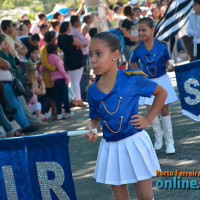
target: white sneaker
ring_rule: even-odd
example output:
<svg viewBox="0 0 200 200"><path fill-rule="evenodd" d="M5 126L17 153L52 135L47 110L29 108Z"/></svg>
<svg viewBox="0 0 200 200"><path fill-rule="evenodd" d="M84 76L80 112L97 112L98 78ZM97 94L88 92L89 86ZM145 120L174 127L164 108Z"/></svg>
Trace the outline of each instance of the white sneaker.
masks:
<svg viewBox="0 0 200 200"><path fill-rule="evenodd" d="M70 113L66 113L66 112L63 113L63 117L66 119L71 118L74 116L74 112L71 111Z"/></svg>
<svg viewBox="0 0 200 200"><path fill-rule="evenodd" d="M63 113L57 115L57 120L61 120L64 119Z"/></svg>

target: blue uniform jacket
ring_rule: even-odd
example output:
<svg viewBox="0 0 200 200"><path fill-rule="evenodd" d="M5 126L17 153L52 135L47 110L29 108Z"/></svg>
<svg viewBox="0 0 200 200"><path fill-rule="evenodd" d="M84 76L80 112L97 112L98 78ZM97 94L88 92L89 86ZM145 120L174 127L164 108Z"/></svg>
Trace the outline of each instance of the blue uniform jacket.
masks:
<svg viewBox="0 0 200 200"><path fill-rule="evenodd" d="M131 55L130 60L135 63L136 62L139 60L141 61L141 65L143 72L147 74L149 79L156 78L163 76L165 73L166 75L166 68L164 62L170 59L169 53L168 50L166 42L160 41L155 38L154 44L153 47L150 51L146 49L146 48L143 41L139 42L137 45L133 46L133 50Z"/></svg>
<svg viewBox="0 0 200 200"><path fill-rule="evenodd" d="M90 109L89 113L89 117L94 119L95 118L100 117L100 122L103 128L103 137L108 141L117 141L125 138L137 133L138 132L142 131L142 129L136 129L131 125L130 121L132 115L138 114L138 105L139 97L142 96L150 98L158 84L146 78L142 75L128 75L126 71L122 70L118 70L116 81L113 89L107 94L104 93L97 88L97 80L93 83L92 83L88 89L88 97L89 109ZM135 70L133 72L141 72Z"/></svg>

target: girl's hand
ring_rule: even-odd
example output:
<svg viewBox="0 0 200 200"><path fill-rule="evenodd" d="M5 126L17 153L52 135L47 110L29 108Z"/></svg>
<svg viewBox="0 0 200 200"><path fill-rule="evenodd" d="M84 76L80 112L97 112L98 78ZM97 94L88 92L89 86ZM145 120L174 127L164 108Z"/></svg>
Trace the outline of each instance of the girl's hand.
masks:
<svg viewBox="0 0 200 200"><path fill-rule="evenodd" d="M146 127L151 123L148 118L138 115L134 115L130 117L133 118L129 121L132 123L130 124L134 126L134 128L139 129L145 128Z"/></svg>
<svg viewBox="0 0 200 200"><path fill-rule="evenodd" d="M169 65L167 68L167 72L171 72L175 71L175 67L173 65Z"/></svg>
<svg viewBox="0 0 200 200"><path fill-rule="evenodd" d="M98 139L98 135L92 131L91 127L87 127L84 129L89 130L91 131L89 133L85 135L85 138L89 141L93 142L97 140Z"/></svg>

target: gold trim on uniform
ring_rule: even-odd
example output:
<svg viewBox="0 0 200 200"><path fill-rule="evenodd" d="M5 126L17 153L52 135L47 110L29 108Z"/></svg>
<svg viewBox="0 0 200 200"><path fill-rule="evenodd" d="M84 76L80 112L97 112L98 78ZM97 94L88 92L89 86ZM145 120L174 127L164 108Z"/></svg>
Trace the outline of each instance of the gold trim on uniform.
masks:
<svg viewBox="0 0 200 200"><path fill-rule="evenodd" d="M147 77L149 76L145 73L141 71L125 71L125 74L130 75L142 75L146 77Z"/></svg>
<svg viewBox="0 0 200 200"><path fill-rule="evenodd" d="M167 42L162 40L157 40L161 43L165 43L168 47L168 43Z"/></svg>

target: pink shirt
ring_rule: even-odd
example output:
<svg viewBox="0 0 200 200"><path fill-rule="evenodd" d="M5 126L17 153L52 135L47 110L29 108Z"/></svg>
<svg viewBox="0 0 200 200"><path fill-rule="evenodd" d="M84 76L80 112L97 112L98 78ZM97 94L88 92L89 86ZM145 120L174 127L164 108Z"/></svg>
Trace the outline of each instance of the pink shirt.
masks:
<svg viewBox="0 0 200 200"><path fill-rule="evenodd" d="M51 64L56 66L57 67L56 71L52 72L53 71L49 71L51 76L52 83L54 86L54 82L59 79L63 79L63 78L65 79L65 83L68 84L69 84L69 80L70 80L68 75L65 70L63 65L59 56L55 54L48 54L48 62Z"/></svg>

